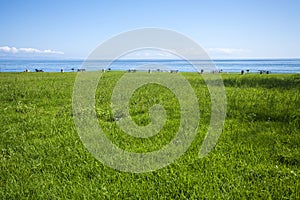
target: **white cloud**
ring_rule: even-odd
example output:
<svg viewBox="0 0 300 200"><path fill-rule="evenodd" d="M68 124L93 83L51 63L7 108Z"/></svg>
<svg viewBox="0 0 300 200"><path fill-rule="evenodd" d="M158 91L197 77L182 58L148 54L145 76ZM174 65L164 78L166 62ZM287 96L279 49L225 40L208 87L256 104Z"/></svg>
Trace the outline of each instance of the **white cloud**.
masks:
<svg viewBox="0 0 300 200"><path fill-rule="evenodd" d="M6 46L2 46L1 48L0 46L0 53L11 54L56 54L63 55L64 53L65 52L50 50L51 49L43 50L42 50L34 48L19 48Z"/></svg>
<svg viewBox="0 0 300 200"><path fill-rule="evenodd" d="M140 49L129 53L123 56L122 59L175 59L179 59L181 58L169 52L162 50L144 49ZM213 59L216 58L236 58L247 57L251 51L246 49L236 48L207 48L205 49L204 49L209 56L209 57ZM198 54L198 52L191 48L187 49L182 48L180 53L178 51L179 55L189 55L191 59L192 58L195 57L195 59L202 59L201 55ZM206 59L205 55L203 58Z"/></svg>
<svg viewBox="0 0 300 200"><path fill-rule="evenodd" d="M250 51L250 50L238 48L210 48L206 49L208 54L213 57L236 57L247 56L247 55Z"/></svg>
<svg viewBox="0 0 300 200"><path fill-rule="evenodd" d="M178 58L174 55L166 51L161 50L157 49L140 49L127 53L129 54L123 55L121 59L175 59Z"/></svg>

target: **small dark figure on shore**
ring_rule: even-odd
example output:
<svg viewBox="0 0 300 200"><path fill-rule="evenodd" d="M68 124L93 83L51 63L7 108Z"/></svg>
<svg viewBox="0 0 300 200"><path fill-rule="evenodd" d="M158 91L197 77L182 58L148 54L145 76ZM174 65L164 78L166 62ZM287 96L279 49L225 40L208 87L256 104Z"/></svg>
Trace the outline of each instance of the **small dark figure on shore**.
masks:
<svg viewBox="0 0 300 200"><path fill-rule="evenodd" d="M247 71L248 74L250 70L249 69L245 70Z"/></svg>
<svg viewBox="0 0 300 200"><path fill-rule="evenodd" d="M204 72L204 70L202 68L200 72L202 75Z"/></svg>
<svg viewBox="0 0 300 200"><path fill-rule="evenodd" d="M244 73L244 70L241 70L241 75L245 74Z"/></svg>
<svg viewBox="0 0 300 200"><path fill-rule="evenodd" d="M62 69L61 67L61 73L65 72L64 71L63 67Z"/></svg>
<svg viewBox="0 0 300 200"><path fill-rule="evenodd" d="M74 68L71 68L71 71L74 72Z"/></svg>
<svg viewBox="0 0 300 200"><path fill-rule="evenodd" d="M45 72L43 70L35 69L36 72Z"/></svg>
<svg viewBox="0 0 300 200"><path fill-rule="evenodd" d="M151 73L151 71L152 70L148 69L148 73Z"/></svg>

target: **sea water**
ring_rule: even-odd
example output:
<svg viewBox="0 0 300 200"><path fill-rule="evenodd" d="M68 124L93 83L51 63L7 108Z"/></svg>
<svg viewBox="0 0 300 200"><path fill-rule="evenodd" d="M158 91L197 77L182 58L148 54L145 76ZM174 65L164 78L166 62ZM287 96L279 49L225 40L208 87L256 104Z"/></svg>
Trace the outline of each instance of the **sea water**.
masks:
<svg viewBox="0 0 300 200"><path fill-rule="evenodd" d="M103 61L89 61L87 62L83 60L0 60L0 72L21 72L26 70L35 71L35 69L40 69L46 72L60 72L62 68L66 72L76 71L83 68L88 68L88 70L108 70L106 69L126 71L130 69L134 69L143 71L152 70L177 70L182 72L186 71L187 72L199 71L199 69L206 69L205 72L210 72L214 69L206 68L208 61L195 60L190 62L183 60L118 60L113 62ZM300 59L246 59L240 60L234 59L236 60L212 60L212 62L216 68L217 71L227 72L231 73L245 71L249 70L250 73L257 73L261 70L269 71L271 73L300 73Z"/></svg>

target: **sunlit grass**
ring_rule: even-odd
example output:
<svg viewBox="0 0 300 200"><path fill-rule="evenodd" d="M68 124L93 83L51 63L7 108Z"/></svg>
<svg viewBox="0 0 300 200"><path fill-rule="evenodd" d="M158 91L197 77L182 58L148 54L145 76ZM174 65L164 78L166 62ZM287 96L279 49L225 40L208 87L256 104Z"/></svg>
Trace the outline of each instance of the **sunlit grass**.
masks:
<svg viewBox="0 0 300 200"><path fill-rule="evenodd" d="M138 174L119 172L104 165L91 156L81 142L75 128L72 113L72 94L76 73L0 73L0 180L0 199L114 199L118 198L147 199L167 198L210 199L222 198L231 199L300 199L300 169L300 75L261 75L247 74L242 76L237 74L226 74L222 76L226 87L227 103L227 115L223 131L213 151L202 159L198 158L198 151L208 128L210 113L210 104L209 93L201 77L195 73L183 73L192 86L198 98L201 115L197 137L186 154L167 167L150 173ZM123 72L110 72L104 74L99 83L96 95L96 111L99 122L110 139L123 149L139 152L155 151L165 145L173 138L179 123L178 102L172 93L163 87L155 85L144 86L135 92L130 103L132 117L138 125L147 125L150 121L148 110L154 103L161 103L167 111L168 115L167 123L158 135L145 139L137 139L122 132L118 127L110 109L110 99L114 85Z"/></svg>

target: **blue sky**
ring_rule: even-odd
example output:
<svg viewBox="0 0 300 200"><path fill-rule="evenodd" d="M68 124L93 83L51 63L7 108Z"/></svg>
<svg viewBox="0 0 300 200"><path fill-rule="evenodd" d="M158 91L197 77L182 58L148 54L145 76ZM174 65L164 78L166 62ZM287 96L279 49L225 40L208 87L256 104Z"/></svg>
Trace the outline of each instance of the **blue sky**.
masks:
<svg viewBox="0 0 300 200"><path fill-rule="evenodd" d="M0 0L0 56L5 57L30 57L47 56L55 58L86 58L91 51L104 41L117 34L134 29L146 27L154 27L170 29L181 33L191 38L201 45L212 58L300 58L300 1L296 0L208 0L188 0L184 1L168 0L151 0L147 1L137 0L102 1L32 0Z"/></svg>

